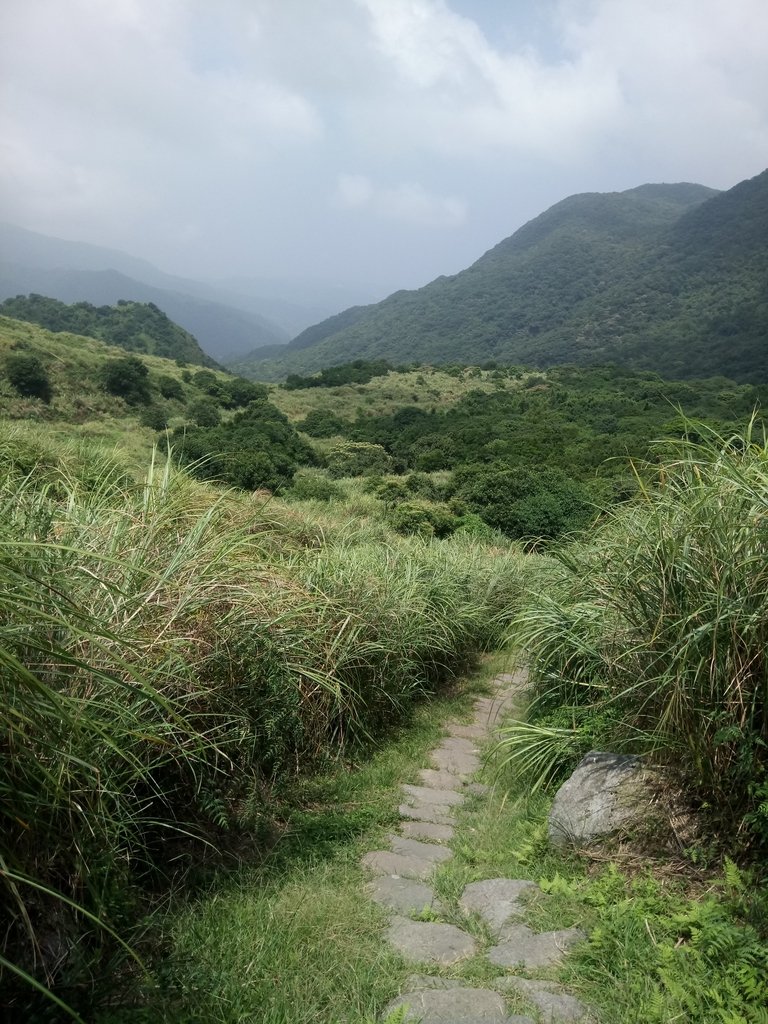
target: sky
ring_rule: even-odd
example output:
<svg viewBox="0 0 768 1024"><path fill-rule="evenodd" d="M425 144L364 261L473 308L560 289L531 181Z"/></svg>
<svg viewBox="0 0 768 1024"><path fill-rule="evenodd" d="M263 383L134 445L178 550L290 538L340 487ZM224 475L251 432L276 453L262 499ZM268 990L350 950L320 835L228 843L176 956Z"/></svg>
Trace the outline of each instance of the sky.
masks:
<svg viewBox="0 0 768 1024"><path fill-rule="evenodd" d="M0 22L0 218L50 235L122 249L174 273L208 279L260 277L353 286L372 299L461 270L545 208L573 193L618 191L651 181L694 181L725 190L768 166L768 0L1 0Z"/></svg>

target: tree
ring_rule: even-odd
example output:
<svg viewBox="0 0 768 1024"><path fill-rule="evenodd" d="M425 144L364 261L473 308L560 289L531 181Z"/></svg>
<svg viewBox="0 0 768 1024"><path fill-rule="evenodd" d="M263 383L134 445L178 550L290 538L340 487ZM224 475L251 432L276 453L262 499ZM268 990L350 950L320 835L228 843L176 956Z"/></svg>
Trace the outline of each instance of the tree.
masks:
<svg viewBox="0 0 768 1024"><path fill-rule="evenodd" d="M9 381L22 396L39 398L46 403L50 402L52 395L52 389L49 377L46 369L38 357L29 353L12 353L6 358L5 368Z"/></svg>
<svg viewBox="0 0 768 1024"><path fill-rule="evenodd" d="M202 398L188 405L188 414L192 421L201 427L216 427L220 422L221 418L219 410L215 402L210 398Z"/></svg>
<svg viewBox="0 0 768 1024"><path fill-rule="evenodd" d="M328 470L331 476L336 478L352 476L384 475L392 470L392 459L381 445L364 442L345 442L335 446L328 454Z"/></svg>

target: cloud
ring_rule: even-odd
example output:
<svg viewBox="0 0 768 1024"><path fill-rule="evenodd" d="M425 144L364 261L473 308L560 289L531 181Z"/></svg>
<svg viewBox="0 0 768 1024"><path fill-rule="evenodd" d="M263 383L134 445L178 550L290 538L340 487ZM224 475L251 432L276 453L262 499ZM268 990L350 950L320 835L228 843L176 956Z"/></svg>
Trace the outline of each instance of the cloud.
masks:
<svg viewBox="0 0 768 1024"><path fill-rule="evenodd" d="M228 261L238 273L243 260L275 273L332 259L342 275L360 271L360 252L377 252L373 274L403 274L401 284L458 268L551 203L575 191L624 188L650 180L695 180L725 188L763 168L768 150L768 9L762 0L542 0L534 6L495 0L235 0L66 0L4 0L0 14L0 65L2 73L0 192L6 218L40 230L126 248L151 258L184 261L187 272ZM407 252L395 250L394 227L409 225ZM185 243L191 223L201 243Z"/></svg>
<svg viewBox="0 0 768 1024"><path fill-rule="evenodd" d="M457 227L467 220L466 204L454 196L441 196L430 193L422 185L412 182L405 182L392 187L377 186L368 178L362 175L341 174L338 179L333 201L342 208L368 211L380 219L400 221L411 224L433 227Z"/></svg>

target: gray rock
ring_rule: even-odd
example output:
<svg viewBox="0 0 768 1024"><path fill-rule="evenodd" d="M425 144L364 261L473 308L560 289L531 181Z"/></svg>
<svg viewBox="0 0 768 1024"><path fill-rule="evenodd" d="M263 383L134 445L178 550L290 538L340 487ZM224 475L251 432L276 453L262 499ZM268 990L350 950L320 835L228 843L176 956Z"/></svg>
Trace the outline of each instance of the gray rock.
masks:
<svg viewBox="0 0 768 1024"><path fill-rule="evenodd" d="M405 784L401 787L411 801L423 804L431 804L447 806L455 806L463 803L465 798L463 794L450 789L434 789L427 787Z"/></svg>
<svg viewBox="0 0 768 1024"><path fill-rule="evenodd" d="M537 891L539 887L530 881L499 878L471 883L467 885L460 900L460 907L466 913L476 913L485 921L496 936L500 935L505 925L512 919L521 915L525 911L521 898L522 894Z"/></svg>
<svg viewBox="0 0 768 1024"><path fill-rule="evenodd" d="M451 808L447 806L427 804L412 806L403 804L398 807L398 812L402 818L442 825L452 825L455 819Z"/></svg>
<svg viewBox="0 0 768 1024"><path fill-rule="evenodd" d="M473 938L453 925L428 922L416 922L400 916L394 918L385 934L388 941L405 959L415 963L430 963L449 966L476 953L476 945Z"/></svg>
<svg viewBox="0 0 768 1024"><path fill-rule="evenodd" d="M407 838L411 838L444 843L450 842L456 832L453 826L423 821L403 821L400 826L401 833Z"/></svg>
<svg viewBox="0 0 768 1024"><path fill-rule="evenodd" d="M590 1011L580 1000L564 991L561 986L553 982L531 980L513 976L498 979L495 984L496 988L503 991L515 991L520 993L539 1010L543 1024L578 1024L590 1020Z"/></svg>
<svg viewBox="0 0 768 1024"><path fill-rule="evenodd" d="M475 703L475 723L487 731L493 728L500 723L503 717L512 707L514 703L514 698L499 695L493 698L482 698Z"/></svg>
<svg viewBox="0 0 768 1024"><path fill-rule="evenodd" d="M568 949L578 942L584 940L584 934L576 928L540 933L535 933L525 925L506 926L501 936L502 941L488 951L487 956L490 962L497 966L508 967L522 966L528 969L551 966L560 962Z"/></svg>
<svg viewBox="0 0 768 1024"><path fill-rule="evenodd" d="M420 912L426 908L439 912L443 911L442 906L436 898L432 889L428 886L414 880L391 876L383 876L375 879L367 885L366 889L371 899L388 909L393 910L404 916Z"/></svg>
<svg viewBox="0 0 768 1024"><path fill-rule="evenodd" d="M479 1024L484 1021L488 1024L508 1024L510 1019L507 1015L504 1000L498 993L491 990L458 986L448 990L436 989L418 990L405 993L394 1000L384 1009L385 1016L402 1007L409 1007L404 1020L421 1024Z"/></svg>
<svg viewBox="0 0 768 1024"><path fill-rule="evenodd" d="M390 834L389 839L394 852L406 856L420 858L434 865L449 860L453 855L452 851L448 848L429 843Z"/></svg>
<svg viewBox="0 0 768 1024"><path fill-rule="evenodd" d="M585 756L569 779L558 790L549 815L548 832L551 845L562 847L568 844L587 845L599 838L617 833L634 821L638 822L648 815L652 797L650 789L644 779L638 758L600 752L591 752Z"/></svg>
<svg viewBox="0 0 768 1024"><path fill-rule="evenodd" d="M424 880L430 877L436 864L421 857L409 856L389 851L374 851L364 855L361 861L363 867L373 874L379 876L386 875L419 880Z"/></svg>

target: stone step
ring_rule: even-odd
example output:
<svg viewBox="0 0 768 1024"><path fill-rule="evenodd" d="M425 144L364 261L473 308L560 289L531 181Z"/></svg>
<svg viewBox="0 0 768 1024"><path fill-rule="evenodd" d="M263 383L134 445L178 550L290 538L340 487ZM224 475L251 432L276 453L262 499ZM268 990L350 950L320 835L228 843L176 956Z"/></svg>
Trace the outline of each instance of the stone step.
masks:
<svg viewBox="0 0 768 1024"><path fill-rule="evenodd" d="M388 942L407 960L414 963L428 963L449 966L475 954L477 950L476 942L470 935L453 925L428 922L415 922L404 917L396 916L385 934Z"/></svg>
<svg viewBox="0 0 768 1024"><path fill-rule="evenodd" d="M398 812L402 818L423 822L445 825L453 825L455 818L452 810L449 806L426 804L411 806L403 804L398 807Z"/></svg>
<svg viewBox="0 0 768 1024"><path fill-rule="evenodd" d="M407 992L393 1000L384 1010L384 1019L389 1014L403 1007L408 1008L404 1021L422 1024L533 1024L531 1017L507 1016L504 1000L499 994L488 989L466 987L459 983L451 988L418 990Z"/></svg>
<svg viewBox="0 0 768 1024"><path fill-rule="evenodd" d="M471 883L466 886L459 902L460 908L466 913L476 913L484 920L494 935L500 936L504 927L513 919L524 914L524 904L521 899L522 895L540 891L539 887L531 881L498 878Z"/></svg>
<svg viewBox="0 0 768 1024"><path fill-rule="evenodd" d="M450 789L433 789L429 787L405 784L400 787L412 801L422 804L431 804L447 806L455 806L463 803L465 799L463 794Z"/></svg>
<svg viewBox="0 0 768 1024"><path fill-rule="evenodd" d="M484 740L487 736L487 730L480 725L474 724L450 723L447 727L447 731L452 738L461 738L473 740Z"/></svg>
<svg viewBox="0 0 768 1024"><path fill-rule="evenodd" d="M435 868L435 862L426 860L422 857L409 856L386 850L368 852L364 855L361 861L362 866L372 874L380 876L393 876L423 881L429 878Z"/></svg>
<svg viewBox="0 0 768 1024"><path fill-rule="evenodd" d="M460 790L465 784L460 776L446 772L433 769L422 769L419 773L420 784L431 789L452 790Z"/></svg>
<svg viewBox="0 0 768 1024"><path fill-rule="evenodd" d="M455 830L452 825L436 824L430 821L403 821L399 827L403 837L443 843L450 842L454 836Z"/></svg>
<svg viewBox="0 0 768 1024"><path fill-rule="evenodd" d="M480 760L476 746L471 740L455 737L448 737L431 754L431 761L438 770L453 774L470 776L479 770Z"/></svg>
<svg viewBox="0 0 768 1024"><path fill-rule="evenodd" d="M395 911L398 915L406 916L419 913L426 908L438 912L442 912L442 906L435 896L431 887L415 880L393 876L381 876L368 883L366 890L371 899L388 909Z"/></svg>
<svg viewBox="0 0 768 1024"><path fill-rule="evenodd" d="M514 991L521 994L536 1007L541 1015L542 1024L578 1024L590 1020L590 1011L580 1000L564 991L558 983L526 979L514 976L509 976L498 980L494 983L496 988L502 991Z"/></svg>
<svg viewBox="0 0 768 1024"><path fill-rule="evenodd" d="M568 949L585 938L584 933L575 928L539 933L535 933L525 925L508 925L503 930L500 943L487 951L487 958L493 965L509 968L522 966L528 969L546 967L558 964L563 958Z"/></svg>
<svg viewBox="0 0 768 1024"><path fill-rule="evenodd" d="M444 862L452 858L453 853L449 848L418 840L390 834L388 838L393 851L401 855L423 859L434 865Z"/></svg>

